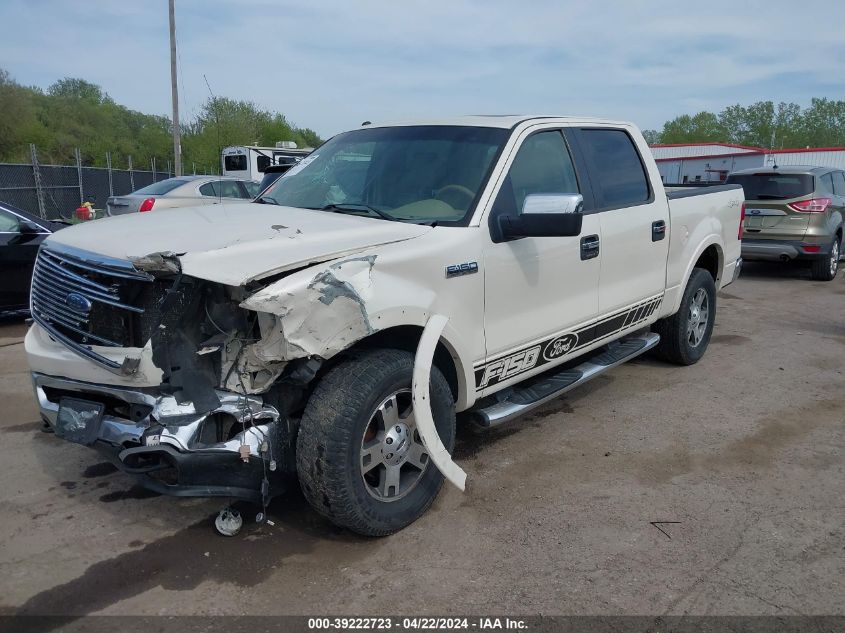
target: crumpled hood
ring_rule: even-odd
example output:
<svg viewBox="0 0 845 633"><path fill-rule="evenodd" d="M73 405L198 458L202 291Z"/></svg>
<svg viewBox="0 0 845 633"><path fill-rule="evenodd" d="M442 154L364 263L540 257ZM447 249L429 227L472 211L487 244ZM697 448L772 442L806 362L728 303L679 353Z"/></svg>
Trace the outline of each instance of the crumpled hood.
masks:
<svg viewBox="0 0 845 633"><path fill-rule="evenodd" d="M180 208L106 218L67 228L49 237L46 242L61 244L98 254L129 260L157 253L176 253L186 275L234 286L290 269L332 259L378 245L410 239L427 233L432 227L365 217L264 204L240 204Z"/></svg>

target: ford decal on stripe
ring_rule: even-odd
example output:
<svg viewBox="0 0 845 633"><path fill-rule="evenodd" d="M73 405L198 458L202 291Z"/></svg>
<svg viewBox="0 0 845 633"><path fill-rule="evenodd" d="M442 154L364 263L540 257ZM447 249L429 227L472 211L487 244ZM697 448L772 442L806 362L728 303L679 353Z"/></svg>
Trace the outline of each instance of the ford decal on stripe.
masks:
<svg viewBox="0 0 845 633"><path fill-rule="evenodd" d="M555 339L546 345L542 355L545 359L550 361L559 358L574 349L578 341L578 335L571 333L567 333Z"/></svg>

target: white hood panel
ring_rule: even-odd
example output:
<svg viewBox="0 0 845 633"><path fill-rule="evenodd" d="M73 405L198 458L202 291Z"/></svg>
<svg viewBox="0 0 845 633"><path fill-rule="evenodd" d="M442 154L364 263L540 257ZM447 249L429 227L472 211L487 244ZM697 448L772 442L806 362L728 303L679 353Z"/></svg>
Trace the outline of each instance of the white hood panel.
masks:
<svg viewBox="0 0 845 633"><path fill-rule="evenodd" d="M373 246L410 239L425 234L431 227L357 216L264 204L241 204L180 208L107 218L68 228L54 234L47 241L73 247L94 253L127 260L157 253L176 253L186 275L234 286L242 285L251 280L356 252Z"/></svg>

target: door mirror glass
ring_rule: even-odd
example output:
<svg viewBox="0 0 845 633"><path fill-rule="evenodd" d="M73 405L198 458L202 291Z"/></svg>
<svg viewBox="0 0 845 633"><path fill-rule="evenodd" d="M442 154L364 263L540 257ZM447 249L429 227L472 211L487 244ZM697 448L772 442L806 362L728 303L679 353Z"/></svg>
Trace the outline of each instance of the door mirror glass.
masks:
<svg viewBox="0 0 845 633"><path fill-rule="evenodd" d="M522 210L522 215L539 214L558 214L581 213L583 208L583 196L576 193L574 194L530 194L525 197Z"/></svg>
<svg viewBox="0 0 845 633"><path fill-rule="evenodd" d="M499 225L500 233L505 241L528 237L568 237L577 236L581 233L583 217L581 213L540 212L542 213L524 213L518 216L506 215L499 217Z"/></svg>
<svg viewBox="0 0 845 633"><path fill-rule="evenodd" d="M19 224L19 232L25 235L38 234L44 232L43 228L37 224L31 221L24 219L22 219Z"/></svg>

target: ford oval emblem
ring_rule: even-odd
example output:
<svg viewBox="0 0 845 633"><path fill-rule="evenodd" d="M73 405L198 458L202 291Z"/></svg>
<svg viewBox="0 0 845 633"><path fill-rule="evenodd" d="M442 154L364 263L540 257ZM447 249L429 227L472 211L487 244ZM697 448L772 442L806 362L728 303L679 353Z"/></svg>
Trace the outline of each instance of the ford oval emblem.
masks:
<svg viewBox="0 0 845 633"><path fill-rule="evenodd" d="M556 338L547 344L543 352L543 356L547 361L551 361L555 359L563 356L573 350L578 341L578 336L572 333L568 333Z"/></svg>
<svg viewBox="0 0 845 633"><path fill-rule="evenodd" d="M66 295L65 302L73 311L83 314L87 314L90 312L92 305L91 301L83 295L77 292L71 292Z"/></svg>

